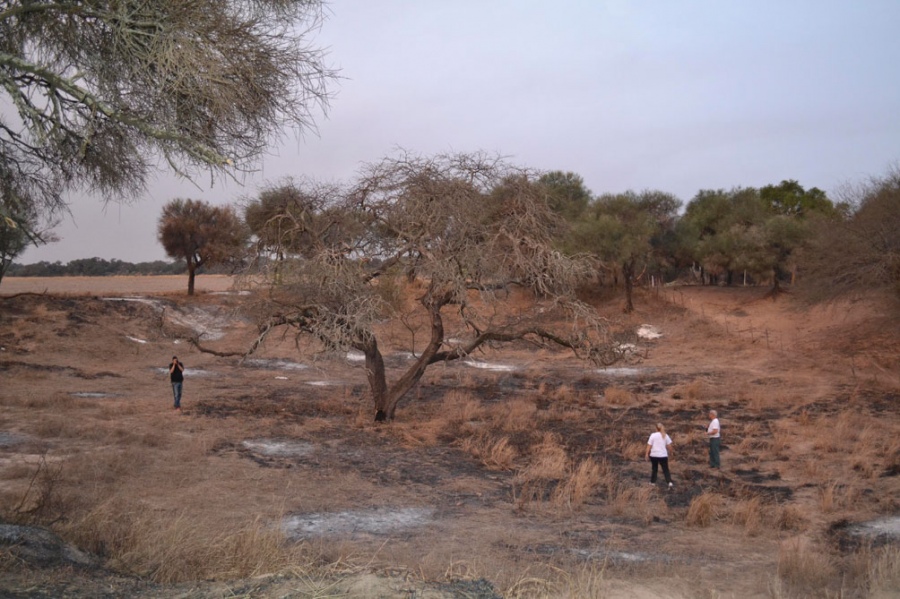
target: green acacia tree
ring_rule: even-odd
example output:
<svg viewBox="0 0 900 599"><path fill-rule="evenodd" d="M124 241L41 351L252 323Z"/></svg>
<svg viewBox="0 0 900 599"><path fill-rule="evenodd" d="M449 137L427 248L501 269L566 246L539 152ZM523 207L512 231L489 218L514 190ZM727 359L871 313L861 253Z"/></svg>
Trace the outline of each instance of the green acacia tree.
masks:
<svg viewBox="0 0 900 599"><path fill-rule="evenodd" d="M548 204L551 210L569 221L576 221L588 206L593 197L592 193L585 185L582 177L576 173L560 171L551 171L539 177L538 183L545 186L548 190L547 194Z"/></svg>
<svg viewBox="0 0 900 599"><path fill-rule="evenodd" d="M240 257L245 251L249 235L246 225L241 221L233 207L213 206L200 200L176 199L166 205L158 222L158 238L170 258L185 260L188 271L188 295L193 295L196 272L200 267L221 264Z"/></svg>
<svg viewBox="0 0 900 599"><path fill-rule="evenodd" d="M622 279L625 291L625 312L634 311L633 294L634 284L639 275L650 266L658 255L663 236L673 229L680 202L674 195L659 191L647 190L639 193L631 191L618 194L604 194L594 200L574 225L572 234L573 248L594 255L603 264L610 265Z"/></svg>

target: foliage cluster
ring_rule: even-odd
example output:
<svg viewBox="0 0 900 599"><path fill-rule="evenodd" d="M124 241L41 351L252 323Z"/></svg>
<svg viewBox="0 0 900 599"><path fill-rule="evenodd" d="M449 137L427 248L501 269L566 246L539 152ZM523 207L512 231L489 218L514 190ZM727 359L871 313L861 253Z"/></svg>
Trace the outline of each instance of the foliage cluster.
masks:
<svg viewBox="0 0 900 599"><path fill-rule="evenodd" d="M81 276L151 275L178 275L186 272L186 264L182 261L176 261L168 262L160 260L148 262L133 263L115 259L109 260L96 257L92 258L71 260L65 264L59 261L53 262L42 261L26 265L14 263L10 266L6 274L8 276L33 277Z"/></svg>

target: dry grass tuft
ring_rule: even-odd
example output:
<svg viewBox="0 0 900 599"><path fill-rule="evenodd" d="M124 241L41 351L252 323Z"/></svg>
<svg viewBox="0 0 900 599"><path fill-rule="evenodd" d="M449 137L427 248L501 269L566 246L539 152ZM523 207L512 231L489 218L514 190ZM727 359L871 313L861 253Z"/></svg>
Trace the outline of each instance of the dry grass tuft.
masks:
<svg viewBox="0 0 900 599"><path fill-rule="evenodd" d="M453 391L445 396L443 400L443 414L450 424L461 425L469 422L482 420L486 414L480 399L467 392Z"/></svg>
<svg viewBox="0 0 900 599"><path fill-rule="evenodd" d="M705 492L691 500L685 519L687 526L706 527L719 518L724 504L723 497L715 493Z"/></svg>
<svg viewBox="0 0 900 599"><path fill-rule="evenodd" d="M460 447L464 452L468 453L481 462L488 470L499 471L511 470L518 455L516 450L509 442L509 438L505 436L499 437L494 436L489 433L483 432L464 439L460 442Z"/></svg>
<svg viewBox="0 0 900 599"><path fill-rule="evenodd" d="M695 380L683 386L681 391L682 395L689 400L698 401L704 401L710 398L713 389L705 381L699 380Z"/></svg>
<svg viewBox="0 0 900 599"><path fill-rule="evenodd" d="M491 406L487 411L487 419L495 429L508 433L515 433L530 430L535 426L537 407L533 401L518 398Z"/></svg>
<svg viewBox="0 0 900 599"><path fill-rule="evenodd" d="M587 458L580 463L556 488L550 501L555 505L572 509L583 504L589 497L593 495L603 479L603 468L591 459Z"/></svg>
<svg viewBox="0 0 900 599"><path fill-rule="evenodd" d="M836 567L834 561L829 555L812 547L809 542L803 539L792 539L781 543L778 557L777 570L778 577L791 591L807 593L803 596L823 596L830 582L836 577Z"/></svg>
<svg viewBox="0 0 900 599"><path fill-rule="evenodd" d="M808 528L809 522L802 509L794 505L788 505L782 507L775 512L775 524L779 530L790 531L803 531Z"/></svg>
<svg viewBox="0 0 900 599"><path fill-rule="evenodd" d="M866 579L867 586L871 597L878 599L900 596L900 548L889 545L875 551L869 561Z"/></svg>
<svg viewBox="0 0 900 599"><path fill-rule="evenodd" d="M738 502L732 509L732 518L733 524L742 527L747 535L751 536L755 536L759 534L762 528L763 516L762 502L759 497L755 497L748 500Z"/></svg>
<svg viewBox="0 0 900 599"><path fill-rule="evenodd" d="M604 389L604 397L605 401L608 405L621 406L631 405L635 399L635 395L631 392L620 387L611 386Z"/></svg>
<svg viewBox="0 0 900 599"><path fill-rule="evenodd" d="M828 514L847 507L853 504L856 500L859 494L856 488L852 485L847 485L834 481L823 485L820 489L820 504L822 512Z"/></svg>
<svg viewBox="0 0 900 599"><path fill-rule="evenodd" d="M654 498L657 493L656 489L648 485L643 485L636 487L631 484L619 484L610 490L608 498L614 514L618 516L636 519L646 523L650 522L653 517L667 511L666 505L662 500Z"/></svg>

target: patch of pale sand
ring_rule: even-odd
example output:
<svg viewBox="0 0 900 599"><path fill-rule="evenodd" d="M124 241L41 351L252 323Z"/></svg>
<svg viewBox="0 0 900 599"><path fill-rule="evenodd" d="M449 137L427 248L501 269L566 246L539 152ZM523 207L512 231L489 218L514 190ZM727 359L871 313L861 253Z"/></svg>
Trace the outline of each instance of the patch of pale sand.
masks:
<svg viewBox="0 0 900 599"><path fill-rule="evenodd" d="M0 286L0 295L6 296L21 293L48 293L54 295L93 295L126 294L133 295L187 293L187 275L161 275L159 276L119 276L85 277L72 276L60 277L4 277ZM195 293L230 291L234 282L234 277L227 275L198 275L195 280Z"/></svg>

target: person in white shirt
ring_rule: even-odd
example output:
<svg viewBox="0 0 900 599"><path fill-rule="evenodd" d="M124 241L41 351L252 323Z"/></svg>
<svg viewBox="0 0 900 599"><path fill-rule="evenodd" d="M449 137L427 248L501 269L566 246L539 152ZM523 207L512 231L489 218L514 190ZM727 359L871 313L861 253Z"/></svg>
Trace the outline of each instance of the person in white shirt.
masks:
<svg viewBox="0 0 900 599"><path fill-rule="evenodd" d="M669 488L673 488L673 483L670 474L668 462L672 440L666 433L664 426L660 422L656 426L657 432L652 433L648 440L645 455L645 459L649 458L652 465L651 480L651 484L656 484L658 469L661 465L664 476Z"/></svg>
<svg viewBox="0 0 900 599"><path fill-rule="evenodd" d="M708 414L710 421L707 430L707 435L709 439L709 464L711 468L720 468L720 457L721 435L720 425L716 410L710 410Z"/></svg>

